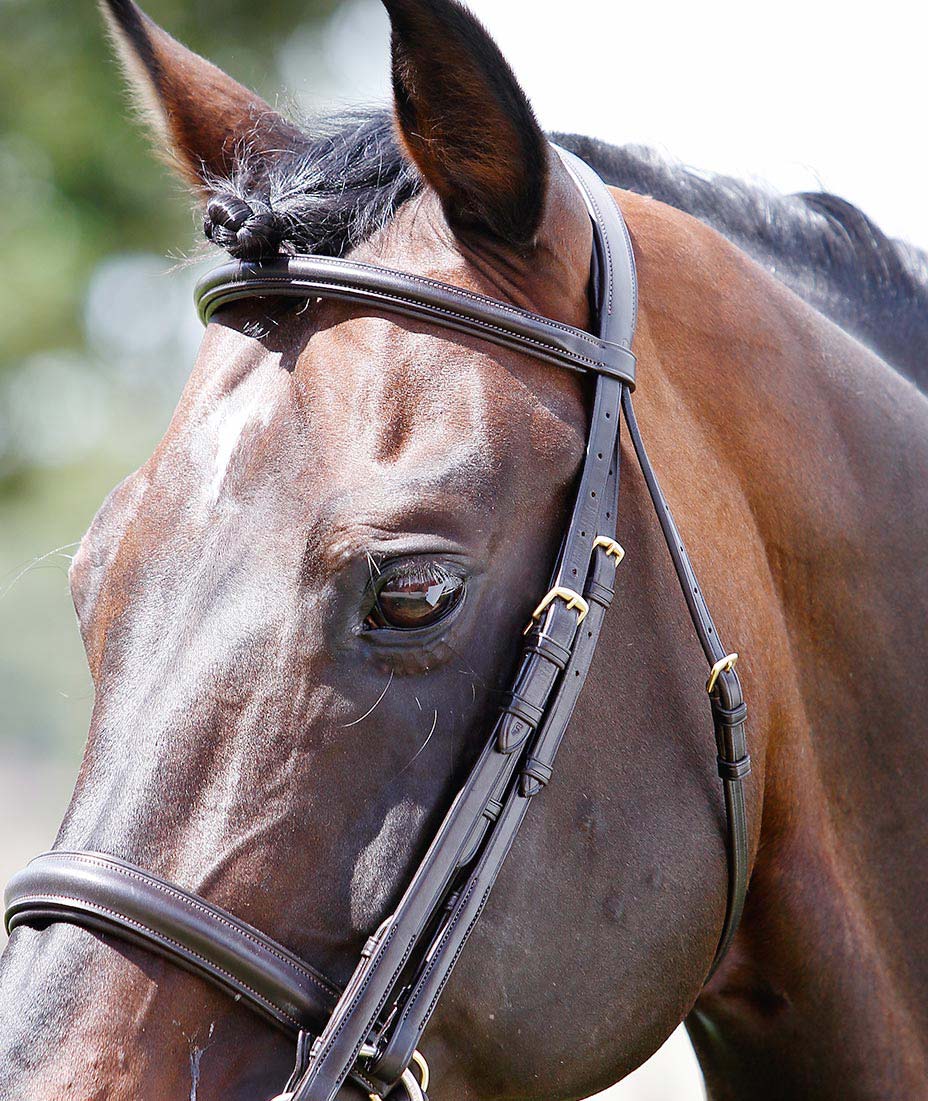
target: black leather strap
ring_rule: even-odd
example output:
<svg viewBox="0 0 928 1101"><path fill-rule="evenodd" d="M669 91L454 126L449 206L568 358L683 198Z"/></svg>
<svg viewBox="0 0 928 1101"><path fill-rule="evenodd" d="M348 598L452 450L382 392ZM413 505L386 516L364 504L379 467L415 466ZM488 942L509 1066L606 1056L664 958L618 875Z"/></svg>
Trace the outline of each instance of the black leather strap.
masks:
<svg viewBox="0 0 928 1101"><path fill-rule="evenodd" d="M283 1029L295 1035L301 1029L317 1031L329 1015L341 991L281 945L233 915L133 865L100 853L56 851L38 857L12 879L6 889L6 927L9 933L21 924L36 925L66 921L133 940L174 960L241 999Z"/></svg>
<svg viewBox="0 0 928 1101"><path fill-rule="evenodd" d="M514 778L541 721L567 683L573 700L584 676L571 665L578 632L598 635L603 609L583 614L563 596L550 601L535 629L570 656L566 669L535 644L526 648L510 699L519 703L507 705L462 797L453 805L424 862L392 918L385 925L375 952L362 962L313 1051L307 1072L294 1094L294 1101L332 1101L378 1020L385 1016L393 1026L365 1070L388 1089L406 1065L490 892L526 812L533 789ZM623 381L603 373L598 375L586 455L573 508L549 592L581 594L586 588L598 536L615 532L617 479L616 457ZM636 302L632 295L617 296L616 280L628 289L636 285L632 252L622 217L605 186L584 164L571 158L569 165L589 207L594 228L596 282L599 288L598 323L603 345L630 345L634 330ZM442 909L457 869L476 854L476 862L455 889L436 933L429 920ZM572 703L557 710L558 744L572 712ZM477 777L491 781L489 792L472 784ZM463 830L464 848L446 841ZM390 996L398 989L401 996L390 1008Z"/></svg>
<svg viewBox="0 0 928 1101"><path fill-rule="evenodd" d="M725 954L740 922L746 897L749 873L749 845L744 780L750 774L750 758L747 752L745 725L747 712L738 675L732 666L719 673L710 695L720 774L723 782L726 816L729 886L725 920L710 975L714 973ZM623 396L623 410L637 459L641 468L696 632L711 667L722 661L727 655L705 600L684 544L643 443L632 404L631 394L626 390Z"/></svg>
<svg viewBox="0 0 928 1101"><path fill-rule="evenodd" d="M543 717L524 738L510 737L507 744L525 745L515 783L506 775L498 790L501 813L483 826L486 839L477 862L455 892L454 903L429 944L422 967L396 1007L395 1022L378 1058L369 1065L369 1073L386 1086L393 1082L414 1052L467 940L480 915L534 795L539 793L553 774L554 760L586 677L612 591L617 558L614 544L619 482L619 421L622 384L600 377L594 399L586 459L572 515L551 587L562 586L583 592L589 606L581 624L570 620L571 610L558 603L530 633L517 681L521 693L538 694L537 713ZM623 222L609 194L581 163L571 165L596 227L594 279L601 289L598 323L604 340L630 340L635 325L636 301L627 291L619 300L613 292L617 281L627 288L635 285L633 257Z"/></svg>
<svg viewBox="0 0 928 1101"><path fill-rule="evenodd" d="M614 540L619 490L619 420L623 385L600 378L593 404L586 458L574 508L551 585L581 590L590 607L577 626L569 620L570 610L556 606L530 633L517 683L523 693L535 690L541 700L536 710L544 716L525 737L510 738L506 744L525 746L516 782L506 789L509 774L502 778L497 797L502 810L481 826L486 839L480 857L456 892L444 923L439 926L427 950L423 965L396 1008L395 1022L378 1058L368 1066L372 1076L387 1086L410 1060L472 930L478 920L531 801L553 776L555 757L586 678L606 611L612 600L614 574L621 550ZM636 315L634 260L624 223L610 196L582 162L570 164L597 230L593 282L600 287L599 326L603 339L631 341ZM614 293L616 282L624 288L620 298ZM609 462L603 479L600 463Z"/></svg>
<svg viewBox="0 0 928 1101"><path fill-rule="evenodd" d="M416 275L337 258L298 255L257 262L235 261L224 265L207 274L197 285L195 295L200 318L207 323L220 308L234 301L258 297L335 298L368 305L394 313L436 322L443 328L474 335L498 345L518 349L540 359L581 373L592 372L610 375L634 387L635 360L628 347L599 340L583 330L555 322L512 305Z"/></svg>
<svg viewBox="0 0 928 1101"><path fill-rule="evenodd" d="M569 658L563 669L555 662L554 677L561 670L553 692L548 687L552 671L538 644L551 638L545 631L561 631L561 625L554 620L533 630L523 656L522 682L537 681L540 691L548 695L544 721L526 744L516 779L505 792L501 811L493 821L485 824L486 841L476 863L454 893L453 904L425 950L423 965L398 1004L389 1037L384 1041L379 1058L371 1062L366 1070L385 1089L396 1079L413 1054L470 934L480 916L533 797L540 792L553 773L554 759L568 724L601 629L606 606L591 603L587 615L573 632ZM614 460L608 473L598 528L614 531L618 482L618 438L616 433ZM595 576L602 588L611 588L617 560L599 546L594 551L586 590Z"/></svg>

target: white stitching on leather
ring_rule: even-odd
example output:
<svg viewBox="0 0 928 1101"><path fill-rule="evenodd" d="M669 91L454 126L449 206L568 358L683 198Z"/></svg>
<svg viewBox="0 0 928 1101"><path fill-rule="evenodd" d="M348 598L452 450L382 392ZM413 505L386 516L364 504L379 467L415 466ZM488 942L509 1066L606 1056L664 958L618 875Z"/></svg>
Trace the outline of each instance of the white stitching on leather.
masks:
<svg viewBox="0 0 928 1101"><path fill-rule="evenodd" d="M503 310L517 317L527 318L577 337L598 346L603 344L594 335L564 323L558 322L544 316L499 300L414 273L410 273L390 268L373 267L373 271L382 271L394 276L467 299ZM370 266L347 260L341 260L319 256L311 259L333 267L341 265L361 273L367 273Z"/></svg>
<svg viewBox="0 0 928 1101"><path fill-rule="evenodd" d="M110 870L148 885L176 899L222 924L267 952L315 985L325 993L337 999L339 995L337 991L328 987L321 979L310 972L296 960L289 958L267 940L251 933L235 920L225 916L210 904L202 902L170 885L160 883L155 879L103 859L65 852L54 852L47 855L59 861L81 862Z"/></svg>
<svg viewBox="0 0 928 1101"><path fill-rule="evenodd" d="M379 302L399 304L423 315L437 315L457 319L473 331L496 332L508 337L510 345L529 345L565 362L578 364L614 377L612 366L605 358L596 358L512 331L479 318L474 318L467 314L376 289L368 303L376 307ZM268 288L276 284L312 291L322 296L326 290L356 290L349 282L315 282L304 277L264 275L262 279ZM231 300L237 299L236 290L246 288L248 284L232 280L208 291L204 296L209 312L208 317L225 303L227 295L232 292ZM631 353L620 345L609 342L597 341L586 334L581 334L595 347L605 353L615 348L624 357L630 357ZM251 297L261 297L261 288L251 287ZM579 335L581 330L567 330Z"/></svg>
<svg viewBox="0 0 928 1101"><path fill-rule="evenodd" d="M117 910L95 903L89 903L83 898L48 893L35 896L29 896L17 901L17 906L24 903L24 910L30 907L39 907L44 903L54 902L67 903L84 908L101 916L107 916L147 934L148 938L157 943L163 943L179 950L179 955L192 957L205 965L207 970L226 977L234 988L240 988L250 993L258 1003L265 1007L272 1015L283 1017L298 1029L303 1027L301 1023L280 1007L271 1002L257 991L209 959L180 942L140 922Z"/></svg>

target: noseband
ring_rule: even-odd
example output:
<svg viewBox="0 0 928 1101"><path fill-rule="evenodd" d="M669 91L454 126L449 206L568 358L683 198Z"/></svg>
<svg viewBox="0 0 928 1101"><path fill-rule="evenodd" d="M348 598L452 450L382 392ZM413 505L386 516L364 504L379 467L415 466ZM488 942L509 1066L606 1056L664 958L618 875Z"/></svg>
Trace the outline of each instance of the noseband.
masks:
<svg viewBox="0 0 928 1101"><path fill-rule="evenodd" d="M430 279L345 260L299 255L261 263L227 263L200 281L195 298L204 323L229 302L253 297L337 298L428 321L596 378L586 455L573 508L547 593L539 602L526 629L519 669L480 757L456 797L397 908L368 940L356 969L343 991L279 944L229 913L149 873L102 853L54 851L39 857L11 881L6 893L6 929L69 922L135 942L216 983L297 1039L297 1065L278 1101L332 1101L349 1075L375 1099L403 1095L421 1101L428 1087L428 1067L416 1048L533 799L552 777L555 758L587 675L614 589L614 571L624 553L615 536L620 464L619 425L623 415L709 669L707 684L727 820L728 901L713 971L731 943L742 912L748 879L748 835L743 782L750 770L745 733L746 710L734 661L722 645L682 541L643 445L632 405L636 363L631 350L637 315L637 282L628 231L608 188L584 162L557 149L584 197L595 230L591 294L596 304L595 335Z"/></svg>

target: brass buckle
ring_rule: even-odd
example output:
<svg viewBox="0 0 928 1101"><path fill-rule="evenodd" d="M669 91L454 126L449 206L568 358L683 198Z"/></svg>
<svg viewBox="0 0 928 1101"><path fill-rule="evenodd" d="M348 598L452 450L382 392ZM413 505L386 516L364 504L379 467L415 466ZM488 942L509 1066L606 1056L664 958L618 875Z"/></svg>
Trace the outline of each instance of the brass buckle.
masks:
<svg viewBox="0 0 928 1101"><path fill-rule="evenodd" d="M706 684L706 689L707 693L711 694L714 688L718 678L721 673L731 671L734 667L739 657L738 653L732 653L717 661L711 668L709 677Z"/></svg>
<svg viewBox="0 0 928 1101"><path fill-rule="evenodd" d="M562 586L556 586L547 593L532 614L530 621L523 633L527 635L541 618L546 609L557 599L564 600L568 609L578 611L578 625L583 622L589 610L589 604L580 594L573 590Z"/></svg>
<svg viewBox="0 0 928 1101"><path fill-rule="evenodd" d="M592 549L603 548L607 557L611 556L615 558L615 567L621 562L625 556L625 550L616 540L607 536L599 535L594 541Z"/></svg>

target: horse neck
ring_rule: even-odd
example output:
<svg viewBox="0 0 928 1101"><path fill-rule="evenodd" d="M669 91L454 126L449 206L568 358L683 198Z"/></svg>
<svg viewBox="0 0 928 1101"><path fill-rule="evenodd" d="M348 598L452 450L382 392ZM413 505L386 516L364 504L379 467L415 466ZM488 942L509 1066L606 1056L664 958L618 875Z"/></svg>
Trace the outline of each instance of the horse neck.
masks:
<svg viewBox="0 0 928 1101"><path fill-rule="evenodd" d="M714 1098L803 1096L855 1098L920 1095L928 1078L925 1041L928 978L924 888L913 889L908 875L920 853L928 756L924 623L928 586L923 567L924 517L911 507L913 491L928 484L928 403L920 392L703 227L644 208L631 220L642 274L641 389L639 418L650 425L651 450L725 635L742 653L741 668L751 711L750 738L755 761L756 860L743 927L722 969L705 990L689 1023ZM686 263L667 264L668 240L686 239Z"/></svg>

